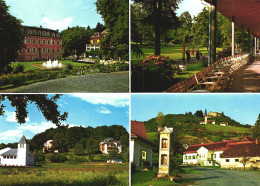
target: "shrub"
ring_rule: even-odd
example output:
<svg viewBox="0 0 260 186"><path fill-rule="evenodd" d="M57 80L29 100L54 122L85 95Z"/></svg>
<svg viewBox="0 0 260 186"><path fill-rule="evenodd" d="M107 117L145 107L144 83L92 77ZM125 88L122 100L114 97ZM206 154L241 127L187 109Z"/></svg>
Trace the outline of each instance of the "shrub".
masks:
<svg viewBox="0 0 260 186"><path fill-rule="evenodd" d="M45 155L41 152L36 154L35 153L34 159L35 157L35 164L43 165L42 164L44 163L45 159Z"/></svg>
<svg viewBox="0 0 260 186"><path fill-rule="evenodd" d="M13 72L16 73L23 73L25 68L24 69L24 65L20 64L18 64L18 65L14 67Z"/></svg>
<svg viewBox="0 0 260 186"><path fill-rule="evenodd" d="M49 157L51 162L56 163L64 163L67 159L65 155L61 154L56 154L54 155L53 155Z"/></svg>
<svg viewBox="0 0 260 186"><path fill-rule="evenodd" d="M174 61L169 59L169 57L160 57L162 56L155 57L149 56L149 60L144 60L141 65L134 65L132 68L132 90L135 92L140 92L144 91L149 92L159 92L163 91L172 85L175 69Z"/></svg>
<svg viewBox="0 0 260 186"><path fill-rule="evenodd" d="M71 70L73 69L73 66L72 65L68 63L66 66L66 69Z"/></svg>

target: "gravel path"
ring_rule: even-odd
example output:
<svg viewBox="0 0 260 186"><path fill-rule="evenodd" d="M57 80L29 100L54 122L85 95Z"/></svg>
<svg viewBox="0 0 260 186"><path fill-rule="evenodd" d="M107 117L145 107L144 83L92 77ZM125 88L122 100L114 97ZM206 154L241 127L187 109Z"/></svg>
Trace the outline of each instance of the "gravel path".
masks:
<svg viewBox="0 0 260 186"><path fill-rule="evenodd" d="M233 77L233 81L232 79L231 84L227 92L260 92L260 56L258 55L252 63L244 68L245 69L239 70Z"/></svg>
<svg viewBox="0 0 260 186"><path fill-rule="evenodd" d="M187 174L181 175L185 178L184 179L189 181L189 183L181 184L179 185L193 186L197 185L206 186L259 186L260 180L260 173L258 172L238 170L231 170L215 169L200 167L189 167L189 168L197 170L201 172L201 174Z"/></svg>
<svg viewBox="0 0 260 186"><path fill-rule="evenodd" d="M7 93L64 93L87 92L129 92L129 72L120 72L116 73L102 73L93 74L64 78L45 81L32 84L26 86L22 86L17 88L4 90L0 92Z"/></svg>

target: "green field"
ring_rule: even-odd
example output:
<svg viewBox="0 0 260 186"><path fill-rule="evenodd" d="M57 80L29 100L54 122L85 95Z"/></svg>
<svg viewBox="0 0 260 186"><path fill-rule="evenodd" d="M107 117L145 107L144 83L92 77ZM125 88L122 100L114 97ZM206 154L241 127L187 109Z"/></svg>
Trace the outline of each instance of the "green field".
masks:
<svg viewBox="0 0 260 186"><path fill-rule="evenodd" d="M38 68L31 65L40 64L46 63L46 61L34 61L32 62L16 62L10 65L13 67L13 68L19 65L23 65L24 67L24 72L26 72L37 69ZM76 67L83 66L89 66L90 64L83 63L73 62L69 60L63 60L65 61L60 60L59 63L66 64L71 64L73 66L78 66Z"/></svg>
<svg viewBox="0 0 260 186"><path fill-rule="evenodd" d="M217 125L207 124L209 125L204 125L207 131L212 131L210 132L214 131L216 132L223 131L225 133L230 133L228 132L233 131L237 133L244 133L248 132L248 133L250 132L250 128L237 127L233 126L223 126Z"/></svg>
<svg viewBox="0 0 260 186"><path fill-rule="evenodd" d="M182 59L182 45L180 44L175 44L175 46L173 47L168 45L168 46L161 45L161 55L164 56L168 56L172 59ZM141 49L144 53L144 58L142 56L140 57L137 56L132 53L131 56L131 64L138 64L145 58L146 59L147 59L149 55L154 55L154 47L152 46L141 46ZM207 56L208 54L207 48L206 47L202 47L201 49L200 47L200 52L202 52L203 56ZM221 48L217 48L217 52L222 50ZM184 48L187 49L187 48L188 47ZM195 53L194 56L195 58Z"/></svg>
<svg viewBox="0 0 260 186"><path fill-rule="evenodd" d="M63 185L123 185L129 185L129 164L118 164L96 163L73 164L63 163L47 163L40 167L17 168L11 167L0 167L0 185Z"/></svg>

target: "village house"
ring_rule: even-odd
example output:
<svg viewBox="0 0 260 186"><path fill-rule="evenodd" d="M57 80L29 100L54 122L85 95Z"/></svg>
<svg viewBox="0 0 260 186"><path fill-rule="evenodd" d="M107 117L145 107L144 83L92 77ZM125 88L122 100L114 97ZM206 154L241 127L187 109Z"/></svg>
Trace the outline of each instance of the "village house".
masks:
<svg viewBox="0 0 260 186"><path fill-rule="evenodd" d="M228 126L228 122L220 122L220 126Z"/></svg>
<svg viewBox="0 0 260 186"><path fill-rule="evenodd" d="M130 162L135 164L137 166L141 166L145 164L143 163L149 163L150 166L152 166L152 149L154 145L153 143L149 141L146 133L144 124L143 122L135 121L131 121L131 132L130 151Z"/></svg>
<svg viewBox="0 0 260 186"><path fill-rule="evenodd" d="M7 148L0 150L0 166L29 166L34 165L34 157L29 151L29 145L24 135L18 143L18 148L16 149Z"/></svg>
<svg viewBox="0 0 260 186"><path fill-rule="evenodd" d="M96 50L100 50L100 42L101 40L107 32L105 29L103 32L97 32L92 36L90 38L90 43L88 44L86 44L86 51Z"/></svg>
<svg viewBox="0 0 260 186"><path fill-rule="evenodd" d="M221 168L240 168L244 166L241 162L243 158L247 157L247 167L255 166L260 167L259 162L260 164L260 146L257 139L253 139L247 136L245 136L239 140L228 140L219 142L191 145L185 150L183 157L183 164L195 165L208 166L221 166Z"/></svg>
<svg viewBox="0 0 260 186"><path fill-rule="evenodd" d="M121 153L122 151L122 146L120 142L121 141L116 141L116 140L112 138L108 138L100 142L100 151L104 154L108 154L112 152L116 152Z"/></svg>
<svg viewBox="0 0 260 186"><path fill-rule="evenodd" d="M122 158L116 157L111 157L107 158L107 163L122 163Z"/></svg>
<svg viewBox="0 0 260 186"><path fill-rule="evenodd" d="M53 140L49 140L45 142L43 148L43 153L44 153L48 152L53 151Z"/></svg>

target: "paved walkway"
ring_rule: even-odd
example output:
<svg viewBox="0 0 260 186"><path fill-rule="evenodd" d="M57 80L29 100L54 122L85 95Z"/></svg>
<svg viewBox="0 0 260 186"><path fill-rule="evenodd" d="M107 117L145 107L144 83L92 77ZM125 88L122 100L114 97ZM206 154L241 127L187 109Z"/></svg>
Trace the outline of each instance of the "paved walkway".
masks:
<svg viewBox="0 0 260 186"><path fill-rule="evenodd" d="M202 173L200 174L186 174L180 175L188 182L186 183L180 184L180 186L210 186L259 186L260 180L260 176L259 172L250 171L236 170L228 170L216 169L200 167L189 167L189 168L200 171Z"/></svg>
<svg viewBox="0 0 260 186"><path fill-rule="evenodd" d="M252 62L243 69L242 69L235 73L235 74L232 81L231 80L231 84L227 91L228 92L260 92L260 57L259 53L253 62Z"/></svg>
<svg viewBox="0 0 260 186"><path fill-rule="evenodd" d="M26 86L22 86L17 88L4 90L0 91L0 92L5 93L67 93L84 92L82 93L89 92L129 92L129 72L119 72L117 73L101 73L77 76L66 78L57 79L31 84Z"/></svg>

